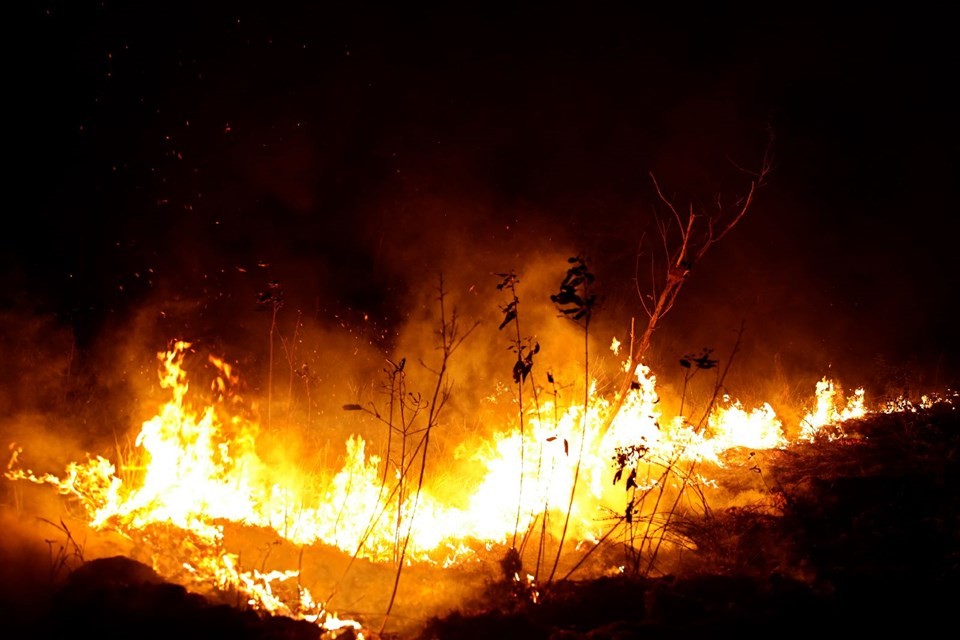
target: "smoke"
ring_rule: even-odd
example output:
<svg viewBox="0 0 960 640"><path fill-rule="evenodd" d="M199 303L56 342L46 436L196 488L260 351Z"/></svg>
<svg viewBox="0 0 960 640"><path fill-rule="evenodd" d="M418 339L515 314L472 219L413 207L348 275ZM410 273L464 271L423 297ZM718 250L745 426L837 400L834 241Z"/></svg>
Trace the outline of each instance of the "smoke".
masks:
<svg viewBox="0 0 960 640"><path fill-rule="evenodd" d="M956 220L947 219L956 160L942 153L955 129L945 90L932 61L951 59L933 43L907 53L883 40L903 18L898 15L874 31L818 18L770 25L755 16L720 27L710 17L684 16L683 28L636 15L616 21L571 15L546 28L543 13L452 20L437 15L401 29L393 17L329 15L326 7L299 18L208 8L144 17L131 8L59 8L31 30L32 51L17 104L25 142L16 149L21 231L4 234L0 256L0 444L26 468L56 474L90 454L115 458L130 451L141 425L171 398L158 381L158 356L179 339L192 343L185 361L192 398L202 405L217 400L215 356L237 374L234 409L257 425L257 453L279 482L300 489L341 469L349 436L363 437L368 455L386 457L387 425L389 375L403 362L406 392L433 402L435 391L444 402L429 446L430 493L452 503L481 478L475 460L492 435L517 430L520 408L555 399L562 408L577 404L594 378L601 396L616 387L631 337L646 322L640 296L649 290L651 260L663 257L659 222L672 220L649 177L680 210L710 211L719 196L741 195L773 125L775 168L744 220L695 266L644 358L656 377L664 416L700 417L725 370L720 391L753 407L769 401L792 436L821 376L836 378L846 391L866 385L868 400L939 389L958 378L951 292L956 291ZM56 563L74 550L59 518L71 508L48 487L3 481L0 485L0 578L5 606L26 617L41 609L58 576ZM552 300L574 256L595 274L596 307L587 326L564 317ZM720 365L689 380L679 359L709 349ZM537 352L522 392L514 379L516 341ZM416 582L447 593L427 596L456 601L472 583L446 585L431 578ZM715 506L753 503L755 489L744 485L716 498ZM508 272L516 276L517 318L501 326L513 292L496 288ZM442 330L454 330L452 351L441 381ZM102 553L103 534L88 538L87 557ZM422 614L421 593L407 588L412 610Z"/></svg>

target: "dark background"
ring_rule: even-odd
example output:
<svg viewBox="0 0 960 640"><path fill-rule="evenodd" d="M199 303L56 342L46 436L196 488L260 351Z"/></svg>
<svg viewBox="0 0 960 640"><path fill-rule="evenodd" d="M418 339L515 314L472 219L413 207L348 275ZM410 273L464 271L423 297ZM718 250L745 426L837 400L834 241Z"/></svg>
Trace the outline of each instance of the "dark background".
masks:
<svg viewBox="0 0 960 640"><path fill-rule="evenodd" d="M591 256L604 291L604 320L622 328L637 311L633 282L638 240L648 231L656 198L647 173L651 171L680 203L744 189L730 162L756 167L770 126L775 134L775 170L744 222L709 254L684 291L660 343L665 352L729 342L730 329L744 319L746 353L762 364L782 359L804 373L843 366L863 380L881 370L910 384L942 385L956 375L957 222L954 189L957 161L954 37L946 13L919 5L839 15L814 5L707 8L687 5L665 13L612 2L506 9L491 3L430 10L354 3L29 2L23 17L12 21L14 51L7 58L8 191L2 238L3 311L28 323L41 316L72 332L80 355L93 350L104 335L127 331L144 308L171 321L170 331L229 336L269 281L282 282L287 304L324 323L375 317L383 350L405 315L408 297L438 265L448 270L479 263L521 270L539 252L583 251ZM494 279L472 283L492 290Z"/></svg>

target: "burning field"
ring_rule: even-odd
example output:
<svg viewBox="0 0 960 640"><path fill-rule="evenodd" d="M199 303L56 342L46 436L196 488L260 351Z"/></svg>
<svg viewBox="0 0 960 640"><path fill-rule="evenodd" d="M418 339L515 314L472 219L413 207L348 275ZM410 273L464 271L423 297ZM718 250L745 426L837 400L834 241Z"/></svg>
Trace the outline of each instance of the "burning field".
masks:
<svg viewBox="0 0 960 640"><path fill-rule="evenodd" d="M953 294L958 288L955 102L948 85L952 21L877 9L869 16L783 15L737 8L656 16L637 3L579 8L368 8L339 3L90 3L53 1L29 9L10 83L11 226L0 237L0 524L0 633L13 637L437 640L498 637L549 640L834 631L887 631L894 624L921 632L952 620L939 603L958 580L958 341Z"/></svg>
<svg viewBox="0 0 960 640"><path fill-rule="evenodd" d="M437 378L432 393L411 390L406 362L387 362L373 401L345 404L330 420L350 421L358 431L322 456L290 425L267 429L263 410L245 399L242 373L223 358L180 340L158 354L157 411L130 434L119 434L112 450L92 452L55 470L37 467L61 456L25 442L10 441L4 488L4 519L22 540L26 559L15 560L32 601L9 613L41 635L62 633L76 625L145 625L178 634L243 629L246 637L544 637L614 624L622 638L657 624L757 626L776 615L821 615L830 606L846 607L838 592L865 607L878 589L956 577L956 416L953 395L893 399L871 406L861 388L845 394L837 382L823 377L814 385L797 424L785 424L768 402L751 408L720 392L724 365L707 351L679 360L685 396L673 402L687 412L668 416L653 373L643 365L617 415L608 421L611 405L595 386L562 396L553 373L522 398L535 369L516 372L508 404L523 408L489 435L467 438L451 451L443 446L444 406L453 396L444 376L459 343L441 327L440 340L450 340L435 367L420 363ZM906 594L900 605L908 612L916 599Z"/></svg>

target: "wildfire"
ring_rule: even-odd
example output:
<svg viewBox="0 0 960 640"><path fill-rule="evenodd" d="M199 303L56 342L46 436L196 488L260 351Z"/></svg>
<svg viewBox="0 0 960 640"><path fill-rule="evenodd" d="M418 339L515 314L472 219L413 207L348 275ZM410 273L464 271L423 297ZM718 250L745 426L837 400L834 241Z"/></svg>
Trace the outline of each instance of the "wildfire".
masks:
<svg viewBox="0 0 960 640"><path fill-rule="evenodd" d="M299 583L293 603L279 595L287 582L298 580L297 570L263 572L243 568L238 556L224 549L225 523L266 528L297 546L320 542L377 562L397 562L402 542L405 560L450 564L464 561L478 545L500 544L539 525L547 533L587 542L603 536L598 504L631 520L632 500L624 512L624 488L616 486L615 459L629 474L629 483L640 490L665 482L653 469L667 469L682 461L723 465L723 452L734 448L767 449L789 445L781 422L769 404L749 410L730 397L724 397L699 426L680 416L666 421L660 412L654 375L640 366L635 386L607 433L598 435L608 402L592 393L590 406L572 406L563 411L547 402L529 414L523 436L515 429L496 435L477 455L485 475L456 507L435 498L426 487L419 491L401 489L402 475L384 474L381 458L366 453L366 441L355 435L346 440L344 466L322 486L308 489L271 469L258 454L259 425L244 415L242 398L235 392L239 380L226 362L213 356L208 359L218 373L212 387L213 401L199 408L191 402L183 357L192 345L181 341L159 355L161 387L172 397L143 425L135 441L136 451L121 468L100 455L69 464L64 475L36 474L19 466L20 449L14 447L6 478L50 485L80 502L92 528L115 530L135 540L175 539L181 549L190 549L179 567L195 582L244 593L251 607L315 622L334 636L341 628L361 629L356 621L340 619ZM799 425L801 440L811 440L826 426L866 414L863 389L859 389L845 403L837 385L825 378L816 384L816 404Z"/></svg>
<svg viewBox="0 0 960 640"><path fill-rule="evenodd" d="M861 418L867 414L863 388L857 389L851 397L844 402L842 391L831 381L824 377L816 384L816 404L814 409L805 415L801 422L801 430L800 439L812 442L825 426L832 425L836 427L836 432L827 435L828 439L834 440L843 436L842 423L850 419Z"/></svg>

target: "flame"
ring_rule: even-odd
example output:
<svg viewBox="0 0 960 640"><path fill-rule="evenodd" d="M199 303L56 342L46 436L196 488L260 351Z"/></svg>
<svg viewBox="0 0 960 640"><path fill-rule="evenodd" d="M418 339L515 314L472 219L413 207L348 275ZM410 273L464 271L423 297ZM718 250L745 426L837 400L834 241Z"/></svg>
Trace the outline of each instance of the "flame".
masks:
<svg viewBox="0 0 960 640"><path fill-rule="evenodd" d="M725 395L722 403L711 415L708 428L715 434L710 442L714 449L714 460L725 450L739 447L762 450L766 449L783 448L789 444L784 434L781 422L771 405L767 403L750 411L746 410L739 401L731 399L729 395Z"/></svg>
<svg viewBox="0 0 960 640"><path fill-rule="evenodd" d="M284 585L299 577L295 570L265 572L243 569L237 555L224 550L224 523L266 528L298 546L320 542L377 562L398 562L402 546L405 561L435 562L447 566L471 559L478 545L507 544L511 537L539 526L544 535L565 533L570 540L597 541L608 526L598 516L600 506L629 520L632 501L624 511L624 489L616 481L614 461L630 471L631 482L641 492L669 481L660 471L682 462L723 465L723 453L734 448L768 449L788 446L781 422L769 403L750 410L726 395L699 425L680 415L667 421L661 414L655 377L646 366L639 367L635 387L605 434L599 428L610 405L591 388L589 404L562 408L546 401L525 414L527 429L499 432L475 453L473 461L483 469L482 478L456 507L441 502L425 486L420 492L402 484L403 474L385 475L381 458L366 454L366 441L355 435L346 440L344 466L325 482L307 489L295 473L278 474L257 455L258 422L245 416L236 374L222 358L208 358L217 373L212 386L213 402L197 407L192 403L183 359L192 345L182 340L158 355L160 384L172 397L142 427L135 441L136 454L122 468L100 456L69 464L64 475L36 474L19 466L21 450L14 446L6 478L50 485L81 503L93 528L114 530L134 539L177 540L178 549L190 551L178 569L196 582L243 593L251 607L313 621L332 634L342 628L362 629L358 622L340 619L298 583L292 603ZM861 388L845 401L838 385L825 377L816 384L816 404L801 422L800 440L813 440L825 427L867 414ZM699 474L694 480L709 488L711 481ZM539 577L526 574L529 586Z"/></svg>
<svg viewBox="0 0 960 640"><path fill-rule="evenodd" d="M864 417L867 413L863 388L856 389L853 396L844 401L842 389L833 382L825 377L816 384L816 404L814 409L805 415L801 422L800 440L811 442L819 435L823 433L823 427L830 425L836 427L835 433L826 433L828 440L834 440L843 437L842 423L848 420Z"/></svg>

